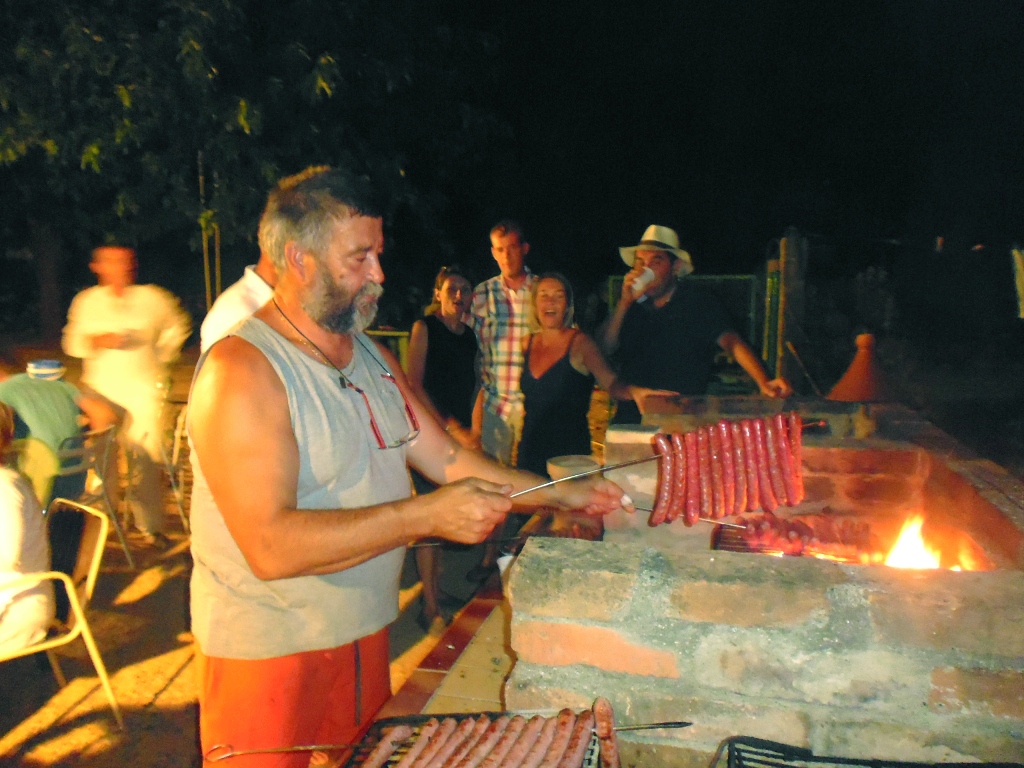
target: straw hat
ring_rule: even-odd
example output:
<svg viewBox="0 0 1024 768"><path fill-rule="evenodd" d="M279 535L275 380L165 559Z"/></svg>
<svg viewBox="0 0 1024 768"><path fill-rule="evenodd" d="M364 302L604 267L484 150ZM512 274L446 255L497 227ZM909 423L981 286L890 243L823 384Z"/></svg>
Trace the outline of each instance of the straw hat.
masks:
<svg viewBox="0 0 1024 768"><path fill-rule="evenodd" d="M628 267L633 267L636 250L660 250L673 254L678 260L674 268L676 275L680 277L693 273L693 266L689 253L679 247L679 239L677 233L671 228L652 224L645 230L638 245L619 248L621 257Z"/></svg>

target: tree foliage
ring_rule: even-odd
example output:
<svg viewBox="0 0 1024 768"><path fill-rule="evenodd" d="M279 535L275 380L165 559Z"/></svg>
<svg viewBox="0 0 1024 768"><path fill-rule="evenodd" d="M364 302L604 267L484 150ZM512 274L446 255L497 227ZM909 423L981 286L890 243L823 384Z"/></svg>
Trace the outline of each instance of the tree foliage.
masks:
<svg viewBox="0 0 1024 768"><path fill-rule="evenodd" d="M200 221L219 224L226 247L253 242L256 221L268 188L281 176L318 162L371 173L387 187L407 240L398 251L445 254L446 213L460 199L473 199L481 165L508 132L495 117L478 107L495 41L483 34L443 20L458 18L457 5L415 0L284 0L275 3L238 0L160 0L129 4L114 0L59 0L42 6L22 0L5 0L0 21L0 153L9 221L36 220L58 232L68 247L84 251L99 242L115 240L140 246L200 248Z"/></svg>

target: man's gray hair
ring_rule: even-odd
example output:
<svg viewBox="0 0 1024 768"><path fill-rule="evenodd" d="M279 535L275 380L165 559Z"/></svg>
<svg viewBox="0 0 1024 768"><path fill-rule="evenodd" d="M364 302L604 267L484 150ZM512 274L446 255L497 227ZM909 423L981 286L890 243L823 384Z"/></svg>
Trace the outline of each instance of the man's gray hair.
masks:
<svg viewBox="0 0 1024 768"><path fill-rule="evenodd" d="M279 272L284 268L286 243L293 241L317 256L321 256L329 243L332 228L335 224L352 216L383 217L383 206L376 190L368 177L326 166L311 166L300 173L281 179L269 194L267 203L259 223L258 240L261 252L267 255Z"/></svg>

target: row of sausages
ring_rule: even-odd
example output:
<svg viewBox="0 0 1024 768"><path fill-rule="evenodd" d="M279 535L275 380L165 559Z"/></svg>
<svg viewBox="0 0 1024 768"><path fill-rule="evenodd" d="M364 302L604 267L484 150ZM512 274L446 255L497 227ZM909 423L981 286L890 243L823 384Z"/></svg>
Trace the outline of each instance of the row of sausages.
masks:
<svg viewBox="0 0 1024 768"><path fill-rule="evenodd" d="M360 768L383 768L395 756L402 755L390 768L581 768L595 730L596 720L593 710L585 710L578 715L569 709L564 709L555 717L503 715L493 719L484 714L459 720L454 717L432 718L416 730L404 724L385 729L377 745L359 764Z"/></svg>
<svg viewBox="0 0 1024 768"><path fill-rule="evenodd" d="M722 419L716 424L685 433L659 433L653 437L654 450L660 456L656 500L647 524L655 526L682 518L686 526L693 526L699 518L716 519L759 509L771 512L781 505L795 506L804 499L802 471L802 420L796 411L771 416L738 420Z"/></svg>

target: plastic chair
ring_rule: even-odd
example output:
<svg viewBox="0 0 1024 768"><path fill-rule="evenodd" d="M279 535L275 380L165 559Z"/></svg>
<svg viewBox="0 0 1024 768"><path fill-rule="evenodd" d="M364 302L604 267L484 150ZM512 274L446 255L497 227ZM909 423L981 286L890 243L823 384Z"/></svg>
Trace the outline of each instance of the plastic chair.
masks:
<svg viewBox="0 0 1024 768"><path fill-rule="evenodd" d="M59 477L67 477L77 475L87 475L90 469L94 475L91 484L87 479L84 489L78 499L80 503L97 506L101 503L114 527L129 566L133 570L137 568L127 542L123 528L116 511L112 506L106 486L106 473L116 434L117 425L111 425L103 429L87 432L80 436L69 437L62 442L60 450L57 455L60 464Z"/></svg>
<svg viewBox="0 0 1024 768"><path fill-rule="evenodd" d="M42 441L31 437L11 441L11 447L5 455L5 462L16 456L16 468L29 479L40 505L45 508L49 504L54 480L60 469L60 463L54 451Z"/></svg>
<svg viewBox="0 0 1024 768"><path fill-rule="evenodd" d="M6 589L23 590L49 580L63 584L64 596L60 596L61 588L54 588L58 596L66 598L69 610L66 621L54 620L54 628L57 633L22 649L0 655L0 662L45 651L59 686L64 688L67 682L53 649L82 637L119 727L124 729L124 722L112 689L106 669L84 614L93 593L109 529L108 515L91 507L64 499L54 499L47 511L47 525L54 557L54 569L48 572L27 574L5 585ZM55 531L62 528L82 531L64 572L57 563L63 550L67 550L66 542L55 538Z"/></svg>

